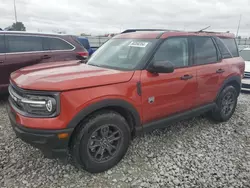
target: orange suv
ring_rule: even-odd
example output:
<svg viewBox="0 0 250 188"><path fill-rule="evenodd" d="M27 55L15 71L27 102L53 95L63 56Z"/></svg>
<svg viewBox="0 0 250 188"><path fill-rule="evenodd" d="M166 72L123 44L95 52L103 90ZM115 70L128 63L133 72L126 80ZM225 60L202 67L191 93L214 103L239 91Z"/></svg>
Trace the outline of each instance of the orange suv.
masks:
<svg viewBox="0 0 250 188"><path fill-rule="evenodd" d="M105 171L118 163L124 156L129 146L131 139L135 135L158 128L164 128L171 122L207 113L215 120L223 122L228 120L234 113L241 88L241 80L244 74L245 64L243 59L239 55L237 46L233 34L227 33L201 32L189 32L161 30L140 31L136 30L127 30L108 41L97 50L86 64L75 61L40 64L20 69L11 74L9 90L9 99L8 112L10 120L16 135L26 142L38 148L48 157L65 157L70 156L76 166L93 173Z"/></svg>

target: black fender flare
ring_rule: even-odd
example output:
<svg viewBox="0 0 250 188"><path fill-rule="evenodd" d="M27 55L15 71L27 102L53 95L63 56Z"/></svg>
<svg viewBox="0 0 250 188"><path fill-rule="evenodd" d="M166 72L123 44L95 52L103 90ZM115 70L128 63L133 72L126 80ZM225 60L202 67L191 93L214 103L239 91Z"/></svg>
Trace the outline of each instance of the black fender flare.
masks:
<svg viewBox="0 0 250 188"><path fill-rule="evenodd" d="M135 123L134 128L138 127L141 125L141 121L140 116L138 112L133 105L126 101L121 99L106 99L92 104L83 109L76 115L74 117L69 123L67 127L68 128L74 128L86 117L92 113L96 111L104 108L113 107L120 107L124 109L129 112L132 116L134 120Z"/></svg>
<svg viewBox="0 0 250 188"><path fill-rule="evenodd" d="M227 85L231 82L237 82L237 85L238 83L241 89L241 77L239 75L235 76L237 75L233 76L232 76L226 79L223 83L218 93L217 94L216 100L217 99L222 91L225 87ZM240 91L239 92L240 94Z"/></svg>

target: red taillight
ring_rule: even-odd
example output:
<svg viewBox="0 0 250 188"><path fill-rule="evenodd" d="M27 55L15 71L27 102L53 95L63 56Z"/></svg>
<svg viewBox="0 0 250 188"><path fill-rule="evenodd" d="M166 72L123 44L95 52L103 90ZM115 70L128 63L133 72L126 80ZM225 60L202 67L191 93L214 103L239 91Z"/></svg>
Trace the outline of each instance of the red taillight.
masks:
<svg viewBox="0 0 250 188"><path fill-rule="evenodd" d="M77 52L78 55L84 58L88 58L89 57L89 53L87 52Z"/></svg>

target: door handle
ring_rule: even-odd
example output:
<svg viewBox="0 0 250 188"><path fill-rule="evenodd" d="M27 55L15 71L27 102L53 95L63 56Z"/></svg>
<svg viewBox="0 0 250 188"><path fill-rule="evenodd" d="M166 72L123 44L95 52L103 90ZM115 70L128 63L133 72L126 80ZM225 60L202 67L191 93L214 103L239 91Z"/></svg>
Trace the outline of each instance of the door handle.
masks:
<svg viewBox="0 0 250 188"><path fill-rule="evenodd" d="M191 75L185 75L181 77L181 80L187 80L193 78L193 76Z"/></svg>
<svg viewBox="0 0 250 188"><path fill-rule="evenodd" d="M48 55L44 55L43 57L42 55L42 59L48 59L52 57Z"/></svg>
<svg viewBox="0 0 250 188"><path fill-rule="evenodd" d="M226 71L222 69L219 69L215 72L218 73L222 73Z"/></svg>

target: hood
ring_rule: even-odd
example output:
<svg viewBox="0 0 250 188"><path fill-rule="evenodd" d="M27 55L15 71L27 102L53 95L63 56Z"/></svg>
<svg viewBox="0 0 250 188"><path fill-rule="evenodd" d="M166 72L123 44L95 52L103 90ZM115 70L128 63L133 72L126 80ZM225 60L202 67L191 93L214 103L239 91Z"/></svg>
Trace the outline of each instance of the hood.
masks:
<svg viewBox="0 0 250 188"><path fill-rule="evenodd" d="M81 63L78 61L70 61L66 62L59 62L38 64L20 69L12 73L10 79L14 83L19 87L26 89L36 90L59 91L76 89L90 87L112 84L127 82L132 78L134 71L122 71L98 67L85 64Z"/></svg>
<svg viewBox="0 0 250 188"><path fill-rule="evenodd" d="M250 72L250 61L245 61L245 72Z"/></svg>

